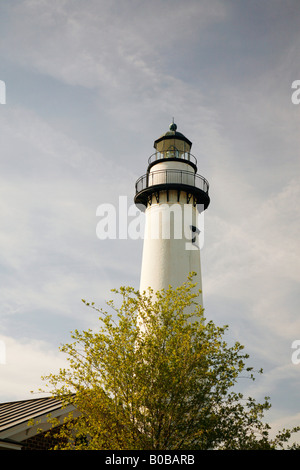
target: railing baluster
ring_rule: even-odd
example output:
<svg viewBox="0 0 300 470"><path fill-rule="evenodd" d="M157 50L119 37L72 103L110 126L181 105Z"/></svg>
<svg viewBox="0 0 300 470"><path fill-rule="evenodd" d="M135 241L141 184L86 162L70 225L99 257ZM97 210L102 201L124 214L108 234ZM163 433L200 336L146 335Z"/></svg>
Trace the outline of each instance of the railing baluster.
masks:
<svg viewBox="0 0 300 470"><path fill-rule="evenodd" d="M135 186L136 190L136 193L149 187L158 184L167 184L171 183L178 184L185 184L196 187L203 190L207 194L209 190L209 186L208 182L205 178L200 175L187 171L183 170L169 169L165 169L148 173L144 175L138 179ZM189 178L193 177L193 183Z"/></svg>
<svg viewBox="0 0 300 470"><path fill-rule="evenodd" d="M191 162L197 166L197 160L195 156L188 152L183 152L180 156L177 149L177 154L174 153L174 150L171 156L169 153L168 156L173 158L186 160ZM149 157L148 161L148 165L158 160L165 159L167 158L167 152L171 152L168 150L164 151L166 152L161 152L157 151Z"/></svg>

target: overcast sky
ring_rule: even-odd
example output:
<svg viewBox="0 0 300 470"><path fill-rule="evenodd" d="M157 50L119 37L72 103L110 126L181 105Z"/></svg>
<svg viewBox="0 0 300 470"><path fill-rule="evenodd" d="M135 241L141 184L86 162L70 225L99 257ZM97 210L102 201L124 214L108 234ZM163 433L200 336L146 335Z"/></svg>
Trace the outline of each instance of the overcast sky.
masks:
<svg viewBox="0 0 300 470"><path fill-rule="evenodd" d="M272 409L265 417L275 428L300 424L300 366L292 363L292 342L300 338L299 295L300 270L299 253L299 216L300 182L299 178L300 106L292 103L292 82L300 78L300 0L244 1L240 0L11 0L0 4L0 79L6 84L6 104L0 104L1 151L0 156L0 342L5 345L6 362L0 365L0 401L10 401L33 397L29 391L39 389L40 377L65 364L58 345L70 341L70 330L97 326L97 315L80 301L83 297L102 307L112 296L110 289L123 285L139 286L143 239L99 240L96 235L97 206L110 202L118 209L119 196L127 197L128 207L133 203L136 179L146 172L148 158L153 152L153 141L167 130L174 116L179 131L193 142L192 153L198 158L198 170L210 183L211 204L205 214L205 242L201 252L205 316L220 325L229 324L228 339L240 341L250 355L249 363L265 370L253 385L245 379L242 387L246 394L261 400L267 395L271 397Z"/></svg>

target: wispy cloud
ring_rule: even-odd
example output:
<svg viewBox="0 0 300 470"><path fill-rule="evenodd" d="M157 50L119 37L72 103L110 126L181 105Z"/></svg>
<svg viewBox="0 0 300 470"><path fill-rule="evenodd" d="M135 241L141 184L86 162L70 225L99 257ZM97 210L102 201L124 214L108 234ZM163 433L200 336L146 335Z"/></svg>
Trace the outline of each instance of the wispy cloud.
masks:
<svg viewBox="0 0 300 470"><path fill-rule="evenodd" d="M290 345L300 331L298 316L299 268L299 154L299 108L291 103L291 82L298 78L299 49L297 1L277 5L213 1L105 1L26 1L2 4L4 22L0 50L7 75L7 104L1 107L0 207L1 217L0 246L1 313L0 326L10 349L22 350L28 359L40 351L45 364L55 363L57 355L45 346L65 339L70 329L97 323L96 318L78 303L83 296L102 303L111 289L121 284L138 284L142 242L129 240L98 240L96 236L96 209L99 204L110 202L117 205L119 194L133 199L135 179L145 170L154 139L164 132L173 116L182 132L193 141L193 153L198 157L198 169L210 182L211 204L205 216L205 242L202 255L204 299L207 315L222 324L229 323L232 337L245 344L258 364L266 365L265 378L255 390L259 395L265 387L279 398L285 389L291 403L276 401L274 420L299 412L294 390L297 383L297 366L290 364ZM14 358L14 367L5 369L2 397L17 387L21 394L32 377L44 373L42 360L21 376L18 387L11 379L19 366ZM37 337L43 340L43 344L34 343ZM285 384L289 376L292 385Z"/></svg>
<svg viewBox="0 0 300 470"><path fill-rule="evenodd" d="M0 364L1 390L1 401L11 401L32 398L39 396L39 389L46 389L45 384L41 378L41 370L44 370L43 375L58 372L60 368L67 367L66 358L56 351L49 349L49 344L37 339L28 339L16 340L10 337L1 336L1 341L5 344L6 360L4 364ZM36 393L33 396L31 392Z"/></svg>

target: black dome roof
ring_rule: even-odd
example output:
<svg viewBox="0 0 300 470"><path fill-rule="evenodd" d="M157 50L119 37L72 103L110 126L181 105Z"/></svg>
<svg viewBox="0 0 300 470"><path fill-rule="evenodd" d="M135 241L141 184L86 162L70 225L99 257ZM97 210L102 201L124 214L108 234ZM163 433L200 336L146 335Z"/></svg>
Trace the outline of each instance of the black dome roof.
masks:
<svg viewBox="0 0 300 470"><path fill-rule="evenodd" d="M157 143L161 142L163 140L172 139L176 139L184 141L191 147L192 146L192 142L186 137L181 133L177 131L177 125L173 122L169 127L169 131L168 131L157 139L156 139L154 143L154 147L156 148Z"/></svg>

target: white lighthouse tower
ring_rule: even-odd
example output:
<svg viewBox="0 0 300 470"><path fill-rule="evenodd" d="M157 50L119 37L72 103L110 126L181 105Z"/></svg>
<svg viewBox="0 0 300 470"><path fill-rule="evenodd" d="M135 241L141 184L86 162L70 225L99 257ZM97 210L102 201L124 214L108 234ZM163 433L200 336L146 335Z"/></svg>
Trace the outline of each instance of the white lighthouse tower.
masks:
<svg viewBox="0 0 300 470"><path fill-rule="evenodd" d="M136 188L135 203L141 210L145 211L145 230L140 285L140 292L146 291L150 286L154 292L163 289L167 289L170 285L175 288L186 282L189 272L196 272L196 277L192 280L197 282L197 289L202 289L199 236L201 228L199 225L199 214L208 207L210 200L208 193L209 185L205 178L197 174L197 160L190 152L192 144L182 133L178 132L174 122L169 126L169 130L154 142L155 153L148 160L147 172L136 181ZM202 294L199 303L203 305Z"/></svg>

